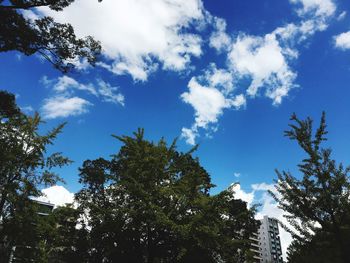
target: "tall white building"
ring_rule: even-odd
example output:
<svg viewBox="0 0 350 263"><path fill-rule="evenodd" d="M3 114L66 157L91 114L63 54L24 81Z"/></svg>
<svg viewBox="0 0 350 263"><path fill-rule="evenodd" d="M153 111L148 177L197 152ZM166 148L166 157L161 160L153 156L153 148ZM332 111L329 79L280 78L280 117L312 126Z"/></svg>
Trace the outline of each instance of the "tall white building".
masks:
<svg viewBox="0 0 350 263"><path fill-rule="evenodd" d="M250 238L250 243L251 245L250 250L251 252L255 263L259 263L262 262L262 258L261 251L260 242L258 233L253 233L253 234Z"/></svg>
<svg viewBox="0 0 350 263"><path fill-rule="evenodd" d="M270 218L267 216L263 216L265 217L261 220L261 224L258 233L259 246L260 254L260 263L283 263L280 236L279 238L279 228L277 219Z"/></svg>

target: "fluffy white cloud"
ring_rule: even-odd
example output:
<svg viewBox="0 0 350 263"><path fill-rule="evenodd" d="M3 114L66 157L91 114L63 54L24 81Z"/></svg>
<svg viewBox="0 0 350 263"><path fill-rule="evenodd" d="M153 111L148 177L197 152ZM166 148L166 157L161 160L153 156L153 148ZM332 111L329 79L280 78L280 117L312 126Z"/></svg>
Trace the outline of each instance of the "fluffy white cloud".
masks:
<svg viewBox="0 0 350 263"><path fill-rule="evenodd" d="M234 78L231 72L227 70L223 69L217 69L216 65L213 62L205 72L204 77L200 77L201 79L205 79L203 80L209 83L207 84L212 87L219 88L222 92L223 94L227 95L231 93L233 91L234 87Z"/></svg>
<svg viewBox="0 0 350 263"><path fill-rule="evenodd" d="M350 49L350 31L348 31L340 34L334 37L335 45L335 47L343 50Z"/></svg>
<svg viewBox="0 0 350 263"><path fill-rule="evenodd" d="M79 97L67 97L63 95L59 95L44 100L44 103L41 109L42 114L45 119L52 119L62 117L75 116L83 114L88 112L88 107L93 105L88 101Z"/></svg>
<svg viewBox="0 0 350 263"><path fill-rule="evenodd" d="M101 42L104 54L108 62L102 65L116 74L131 74L134 79L141 80L146 80L149 73L155 70L159 62L164 69L179 71L185 69L191 60L192 55L196 57L201 55L201 36L186 31L187 29L195 27L204 21L204 10L201 0L123 0L103 1L99 3L95 0L77 0L61 12L55 12L46 8L39 8L41 13L52 16L59 22L72 24L78 36L82 37L90 35Z"/></svg>
<svg viewBox="0 0 350 263"><path fill-rule="evenodd" d="M182 100L186 103L191 104L195 110L195 122L197 127L206 128L209 123L215 123L218 121L218 117L222 114L223 109L230 107L232 103L230 100L226 99L224 95L217 89L213 87L209 86L204 86L198 83L197 78L192 78L188 84L189 92L186 92L181 95Z"/></svg>
<svg viewBox="0 0 350 263"><path fill-rule="evenodd" d="M43 196L36 198L40 201L47 202L54 204L56 206L62 206L66 204L70 204L73 203L74 199L74 194L70 192L64 187L55 185L48 188L42 190Z"/></svg>
<svg viewBox="0 0 350 263"><path fill-rule="evenodd" d="M296 75L288 66L289 53L286 54L277 39L275 34L268 34L263 37L246 36L246 35L239 36L235 41L228 55L229 66L231 70L237 74L240 78L249 77L251 78L251 83L247 90L247 94L251 96L255 96L260 88L267 86L266 95L273 100L274 104L280 104L283 97L287 95L289 90L294 87L294 82Z"/></svg>
<svg viewBox="0 0 350 263"><path fill-rule="evenodd" d="M215 65L213 64L205 71L203 75L198 77L192 77L188 84L189 90L181 95L181 99L186 103L191 105L194 109L195 113L195 120L191 128L182 128L182 137L185 138L187 143L192 145L195 144L195 138L199 135L198 130L199 128L207 130L213 130L212 125L217 123L219 117L223 114L223 110L230 108L238 109L246 105L246 100L243 94L235 95L231 94L234 89L232 75L228 72L221 69L217 69Z"/></svg>
<svg viewBox="0 0 350 263"><path fill-rule="evenodd" d="M247 202L248 207L251 207L252 203L254 200L254 192L252 192L248 193L241 189L241 185L235 183L230 186L229 189L230 190L234 192L234 196L236 199L240 199L246 202Z"/></svg>

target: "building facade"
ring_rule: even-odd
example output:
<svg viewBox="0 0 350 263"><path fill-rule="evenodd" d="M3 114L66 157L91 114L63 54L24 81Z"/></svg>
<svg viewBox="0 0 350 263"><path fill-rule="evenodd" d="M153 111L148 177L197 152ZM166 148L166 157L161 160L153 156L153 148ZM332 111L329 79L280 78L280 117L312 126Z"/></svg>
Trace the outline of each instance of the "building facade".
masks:
<svg viewBox="0 0 350 263"><path fill-rule="evenodd" d="M260 249L261 253L261 263L283 263L281 244L279 233L279 228L277 219L270 218L267 216L263 216L265 217L261 220L261 224L258 232Z"/></svg>
<svg viewBox="0 0 350 263"><path fill-rule="evenodd" d="M250 241L251 247L250 245L250 250L252 253L254 260L255 263L259 263L262 262L262 258L260 246L260 242L258 233L252 233L254 234L250 237Z"/></svg>
<svg viewBox="0 0 350 263"><path fill-rule="evenodd" d="M281 243L279 235L279 230L278 221L265 215L262 220L260 220L261 224L257 234L255 234L250 238L251 242L251 250L253 254L256 263L284 263L282 256Z"/></svg>

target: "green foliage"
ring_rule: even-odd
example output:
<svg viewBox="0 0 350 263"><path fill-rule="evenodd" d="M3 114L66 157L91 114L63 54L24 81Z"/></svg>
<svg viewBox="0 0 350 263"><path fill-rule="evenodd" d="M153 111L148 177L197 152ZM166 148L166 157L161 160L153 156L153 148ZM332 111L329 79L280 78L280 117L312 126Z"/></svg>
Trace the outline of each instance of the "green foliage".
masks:
<svg viewBox="0 0 350 263"><path fill-rule="evenodd" d="M0 92L0 97L7 100L7 102L2 101L0 111L0 217L1 222L0 229L0 258L4 258L8 257L10 248L19 242L36 242L35 231L35 227L30 227L37 214L35 206L30 199L41 195L40 189L45 186L49 186L54 184L61 179L52 171L52 168L69 164L71 161L59 153L55 153L51 156L47 156L46 151L48 146L51 145L56 137L61 131L64 125L61 125L44 135L40 135L38 130L41 122L39 115L35 114L33 117L27 116L19 111L14 101L14 97L5 92Z"/></svg>
<svg viewBox="0 0 350 263"><path fill-rule="evenodd" d="M321 145L326 139L326 127L325 114L323 113L320 124L314 134L311 119L301 120L294 114L291 119L294 122L290 125L291 129L284 134L292 140L296 140L307 156L298 166L302 175L301 179L296 178L289 172L281 172L277 171L278 179L276 182L277 195L271 193L282 209L287 213L286 217L289 223L295 230L290 229L285 226L292 235L295 240L289 251L289 262L330 262L329 259L333 262L347 262L347 244L349 244L350 238L349 228L350 226L350 203L349 198L350 194L349 175L349 168L344 168L342 164L337 164L335 160L331 159L331 150L326 148L322 148Z"/></svg>
<svg viewBox="0 0 350 263"><path fill-rule="evenodd" d="M64 263L87 262L88 258L88 249L89 249L87 237L87 232L85 228L77 224L80 216L80 212L72 207L68 205L69 206L59 207L53 210L51 214L43 218L41 222L41 231L44 241L40 247L41 252L37 258L37 261L56 263Z"/></svg>
<svg viewBox="0 0 350 263"><path fill-rule="evenodd" d="M100 53L101 49L100 43L94 40L91 36L81 39L76 37L73 27L69 24L63 24L57 23L50 17L42 17L34 20L26 19L23 14L22 10L29 10L33 8L46 6L55 11L60 11L65 7L71 4L75 0L14 0L6 1L0 0L0 52L4 52L14 50L21 52L26 55L30 55L38 53L51 63L54 67L63 72L71 70L74 66L73 62L83 58L93 65L96 61L97 57Z"/></svg>
<svg viewBox="0 0 350 263"><path fill-rule="evenodd" d="M0 89L0 118L3 119L8 118L12 116L16 115L20 113L20 111L15 102L15 96L12 94L5 91L1 91Z"/></svg>
<svg viewBox="0 0 350 263"><path fill-rule="evenodd" d="M240 200L234 199L234 194L230 189L214 196L210 196L209 192L213 185L208 174L200 164L197 158L192 157L191 153L181 153L176 150L176 142L168 146L163 139L156 143L145 140L143 130L139 130L133 137L125 136L120 137L114 136L124 144L118 153L109 161L104 159L90 160L85 161L80 171L80 181L85 187L77 194L76 198L89 223L89 237L91 245L90 262L244 262L249 246L248 239L252 232L257 230L257 223L254 219L254 210L247 209L246 203Z"/></svg>

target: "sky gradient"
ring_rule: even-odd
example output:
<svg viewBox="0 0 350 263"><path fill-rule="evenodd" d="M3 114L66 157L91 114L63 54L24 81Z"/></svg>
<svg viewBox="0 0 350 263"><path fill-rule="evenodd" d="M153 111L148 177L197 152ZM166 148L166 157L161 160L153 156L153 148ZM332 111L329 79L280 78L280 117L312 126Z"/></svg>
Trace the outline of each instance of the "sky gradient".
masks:
<svg viewBox="0 0 350 263"><path fill-rule="evenodd" d="M178 137L178 150L187 151L195 144L201 145L196 153L205 169L209 172L216 187L211 193L215 194L235 182L241 182L236 188L237 195L250 203L258 202L263 203L259 215L268 214L281 219L282 214L264 190L273 188L273 181L276 177L275 169L288 170L298 175L296 166L304 156L296 144L283 136L283 131L287 129L290 115L294 112L301 118L311 116L318 124L322 111L326 111L329 139L325 145L333 148L335 159L346 164L350 163L349 151L350 113L350 30L350 1L342 0L222 0L211 1L191 0L155 1L143 0L104 0L101 4L94 0L77 0L62 12L55 12L42 8L25 14L30 19L43 15L52 15L57 21L71 23L80 37L91 35L102 43L103 54L97 66L92 68L83 61L74 61L78 69L64 76L38 56L27 57L15 52L2 53L0 57L0 88L16 94L18 104L27 113L39 112L46 122L43 131L63 122L68 122L64 130L50 150L62 152L73 160L74 164L58 171L67 183L64 187L57 187L45 191L50 196L62 196L58 203L67 201L80 187L78 180L78 169L84 160L110 156L118 151L120 143L110 135L129 135L139 127L145 128L146 139L157 141L164 136L169 143ZM284 250L290 238L283 232Z"/></svg>

